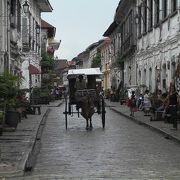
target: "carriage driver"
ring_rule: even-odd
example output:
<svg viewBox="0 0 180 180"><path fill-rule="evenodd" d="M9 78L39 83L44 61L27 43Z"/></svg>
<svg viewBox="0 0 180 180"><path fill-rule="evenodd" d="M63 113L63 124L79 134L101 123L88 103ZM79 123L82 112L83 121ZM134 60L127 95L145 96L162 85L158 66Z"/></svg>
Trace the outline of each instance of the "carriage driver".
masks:
<svg viewBox="0 0 180 180"><path fill-rule="evenodd" d="M75 86L76 92L78 90L82 90L87 88L85 80L83 79L83 75L79 75L78 78L80 80L76 81Z"/></svg>
<svg viewBox="0 0 180 180"><path fill-rule="evenodd" d="M75 85L75 89L76 93L75 91L75 97L77 104L76 108L79 109L77 108L81 107L83 99L81 95L82 94L79 94L78 90L83 90L87 88L85 80L83 79L83 75L79 75L78 77L78 81L77 79Z"/></svg>

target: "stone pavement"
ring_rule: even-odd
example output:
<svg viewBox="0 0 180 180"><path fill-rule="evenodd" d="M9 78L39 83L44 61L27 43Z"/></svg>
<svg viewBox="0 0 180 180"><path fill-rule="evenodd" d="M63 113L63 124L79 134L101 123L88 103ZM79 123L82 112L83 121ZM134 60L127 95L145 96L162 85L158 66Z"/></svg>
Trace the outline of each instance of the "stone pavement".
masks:
<svg viewBox="0 0 180 180"><path fill-rule="evenodd" d="M144 116L144 113L141 111L135 112L134 117L132 117L130 116L130 112L129 107L126 106L128 105L122 105L118 102L111 102L108 100L106 100L106 106L109 106L111 110L112 110L140 124L150 128L162 134L167 138L172 139L180 143L180 123L177 131L172 129L173 125L168 123L164 123L164 121L150 121L150 116Z"/></svg>
<svg viewBox="0 0 180 180"><path fill-rule="evenodd" d="M63 100L57 100L53 102L52 102L48 105L41 105L41 115L27 115L28 119L22 119L17 128L16 131L12 132L3 132L3 136L0 136L0 179L3 177L9 177L23 175L24 171L28 158L30 155L32 151L38 135L38 130L43 119L46 117L50 107L57 106L61 104Z"/></svg>

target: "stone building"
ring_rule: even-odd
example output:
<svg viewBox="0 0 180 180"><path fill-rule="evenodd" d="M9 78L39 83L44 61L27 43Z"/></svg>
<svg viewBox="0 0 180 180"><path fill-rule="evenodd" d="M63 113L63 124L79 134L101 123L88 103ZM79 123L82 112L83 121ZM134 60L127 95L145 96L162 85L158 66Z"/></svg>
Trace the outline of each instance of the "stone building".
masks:
<svg viewBox="0 0 180 180"><path fill-rule="evenodd" d="M101 70L103 74L102 85L104 89L105 90L110 89L111 85L110 76L110 71L111 57L110 50L111 46L111 42L110 38L106 37L108 38L104 38L104 40L99 44L98 48L100 49L101 55Z"/></svg>
<svg viewBox="0 0 180 180"><path fill-rule="evenodd" d="M117 62L118 58L118 54L120 47L120 43L121 38L117 22L115 21L114 20L105 32L104 32L103 36L105 37L109 37L111 41L111 43L107 46L110 46L106 48L110 50L107 52L106 53L106 62L108 62L108 67L106 67L110 69L109 76L109 78L107 80L108 88L111 88L116 89L118 85L118 80L123 80L123 76L122 69L119 67Z"/></svg>
<svg viewBox="0 0 180 180"><path fill-rule="evenodd" d="M21 0L1 0L0 3L0 25L1 23L0 30L0 73L2 73L6 70L10 70L13 74L20 74L21 58L21 50L22 46L21 41L21 14L24 13L22 8L21 7Z"/></svg>
<svg viewBox="0 0 180 180"><path fill-rule="evenodd" d="M134 16L135 18L136 10L136 0L121 0L116 10L114 21L118 24L118 33L120 33L120 46L117 59L116 59L121 70L121 75L124 86L128 86L135 85L136 83L136 63L135 59L136 47L136 41L137 43L136 36L136 22Z"/></svg>
<svg viewBox="0 0 180 180"><path fill-rule="evenodd" d="M22 74L25 79L24 80L21 88L25 88L40 87L41 85L41 69L40 65L41 57L41 13L44 12L52 12L52 8L48 0L43 0L39 1L31 0L26 1L22 0L21 4L28 3L29 5L29 11L28 15L22 17L22 55L21 57L23 62L22 65Z"/></svg>
<svg viewBox="0 0 180 180"><path fill-rule="evenodd" d="M180 16L178 7L180 7L180 1L174 0L141 0L137 0L137 13L136 17L138 21L137 28L137 35L138 33L137 42L137 53L136 57L137 67L137 84L140 85L144 84L151 92L155 92L158 88L164 91L164 92L169 90L170 83L175 76L175 70L179 62L180 42Z"/></svg>

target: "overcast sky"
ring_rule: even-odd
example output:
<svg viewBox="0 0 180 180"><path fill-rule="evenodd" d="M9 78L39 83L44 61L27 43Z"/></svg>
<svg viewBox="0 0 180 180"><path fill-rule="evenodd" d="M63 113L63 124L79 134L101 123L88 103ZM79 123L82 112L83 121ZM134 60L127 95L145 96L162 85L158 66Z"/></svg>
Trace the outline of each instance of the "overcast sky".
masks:
<svg viewBox="0 0 180 180"><path fill-rule="evenodd" d="M56 27L56 39L61 40L61 44L59 50L57 50L55 54L61 59L66 59L70 60L75 57L80 53L84 51L89 45L103 38L103 34L107 29L112 22L113 22L114 14L120 0L49 0L53 8L53 13L42 13L42 18L46 21L52 25Z"/></svg>

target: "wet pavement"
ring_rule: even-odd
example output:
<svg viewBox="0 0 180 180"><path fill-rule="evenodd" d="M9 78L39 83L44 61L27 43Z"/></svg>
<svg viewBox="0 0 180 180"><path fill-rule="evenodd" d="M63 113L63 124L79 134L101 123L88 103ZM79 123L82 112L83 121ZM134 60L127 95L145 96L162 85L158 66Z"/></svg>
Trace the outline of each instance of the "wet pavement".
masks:
<svg viewBox="0 0 180 180"><path fill-rule="evenodd" d="M55 101L57 102L53 102L49 105L42 105L41 108L41 115L26 115L29 117L26 119L22 119L20 123L19 122L16 131L4 132L3 131L3 136L0 136L0 178L6 176L4 177L9 177L17 175L22 175L24 174L24 170L26 163L27 159L31 152L35 141L39 126L50 105L52 106L56 106L62 101Z"/></svg>
<svg viewBox="0 0 180 180"><path fill-rule="evenodd" d="M68 128L66 132L65 127L65 122L63 113L64 107L62 106L57 108L53 108L49 114L41 139L41 145L40 152L36 159L36 164L32 172L23 178L22 179L68 179L180 179L180 146L179 144L164 138L163 136L151 130L129 120L125 117L113 112L107 108L106 121L106 125L105 129L102 128L101 117L96 114L93 117L93 131L85 131L85 120L74 115L73 117L68 116Z"/></svg>
<svg viewBox="0 0 180 180"><path fill-rule="evenodd" d="M135 114L135 118L129 117L129 110L126 106L122 106L118 103L107 102L106 124L105 130L102 127L101 116L96 114L93 117L93 131L85 131L85 121L82 117L78 118L77 114L73 116L68 116L68 130L65 129L64 106L56 107L54 106L45 108L51 108L41 137L39 154L37 155L35 165L32 171L23 176L21 175L7 179L20 180L29 180L33 179L37 180L72 179L139 179L180 179L180 144L167 138L168 137L151 130L154 129L158 132L162 130L170 131L172 135L177 134L177 138L179 130L175 132L171 132L172 124L165 124L166 128L164 126L163 122L150 122L149 117L144 117L143 112L138 112ZM154 126L154 128L146 128L142 125L149 127ZM21 151L19 146L18 153ZM18 147L18 143L16 143L16 147Z"/></svg>
<svg viewBox="0 0 180 180"><path fill-rule="evenodd" d="M166 137L174 140L180 143L180 124L177 126L179 126L177 130L175 130L173 129L173 125L169 123L165 123L164 121L150 121L151 116L144 116L144 112L141 111L135 112L134 117L131 117L130 115L130 111L127 105L120 105L120 103L118 102L112 102L108 100L106 100L106 105L112 110L136 122L154 130L159 133L160 133Z"/></svg>

